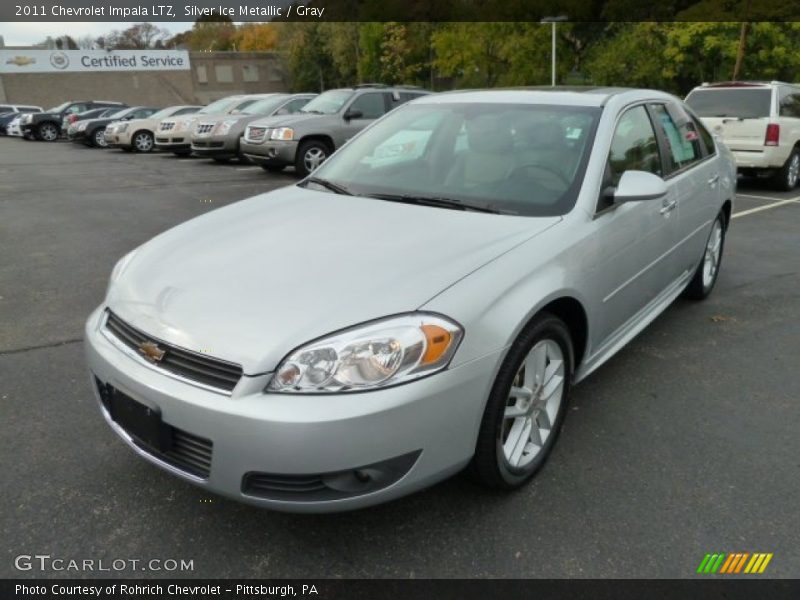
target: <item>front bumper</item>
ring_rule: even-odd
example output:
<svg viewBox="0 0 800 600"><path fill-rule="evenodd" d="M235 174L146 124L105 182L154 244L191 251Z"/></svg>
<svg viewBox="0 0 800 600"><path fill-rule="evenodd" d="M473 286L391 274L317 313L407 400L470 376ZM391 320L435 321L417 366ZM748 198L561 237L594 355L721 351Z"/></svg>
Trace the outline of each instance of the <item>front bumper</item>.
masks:
<svg viewBox="0 0 800 600"><path fill-rule="evenodd" d="M238 155L239 151L239 142L238 137L220 136L193 136L191 139L191 149L194 154L201 157L234 157Z"/></svg>
<svg viewBox="0 0 800 600"><path fill-rule="evenodd" d="M296 141L266 141L259 144L248 142L243 138L240 145L241 153L256 164L288 166L294 165L298 144Z"/></svg>
<svg viewBox="0 0 800 600"><path fill-rule="evenodd" d="M187 151L191 149L191 133L188 131L184 132L171 132L167 133L163 132L156 132L155 137L155 147L161 150L170 151Z"/></svg>
<svg viewBox="0 0 800 600"><path fill-rule="evenodd" d="M270 374L244 376L230 395L222 394L167 376L157 368L123 349L103 327L106 312L100 307L91 315L86 324L85 346L92 379L111 386L138 401L160 411L163 422L186 433L212 442L210 467L206 477L199 477L165 462L140 447L101 410L112 428L144 458L180 477L206 489L243 502L279 510L298 512L330 512L359 508L397 498L434 483L462 469L471 458L490 385L501 357L500 352L411 383L372 392L331 395L263 394ZM348 472L398 459L404 469L393 482L376 490L332 498L302 492L291 497L275 492L254 492L244 486L254 472L277 482L318 481L320 476Z"/></svg>
<svg viewBox="0 0 800 600"><path fill-rule="evenodd" d="M74 142L87 143L87 139L85 134L85 130L81 131L75 131L67 133L67 140Z"/></svg>

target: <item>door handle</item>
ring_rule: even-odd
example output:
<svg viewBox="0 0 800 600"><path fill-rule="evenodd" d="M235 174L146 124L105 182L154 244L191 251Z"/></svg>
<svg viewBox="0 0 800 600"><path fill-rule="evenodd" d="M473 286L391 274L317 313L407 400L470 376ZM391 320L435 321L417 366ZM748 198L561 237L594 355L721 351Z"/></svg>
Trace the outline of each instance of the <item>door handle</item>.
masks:
<svg viewBox="0 0 800 600"><path fill-rule="evenodd" d="M715 174L714 176L708 179L708 184L711 186L713 186L718 182L719 178L719 174Z"/></svg>
<svg viewBox="0 0 800 600"><path fill-rule="evenodd" d="M660 208L660 213L663 215L667 214L673 210L677 205L677 200L673 200L669 201L665 201L661 209Z"/></svg>

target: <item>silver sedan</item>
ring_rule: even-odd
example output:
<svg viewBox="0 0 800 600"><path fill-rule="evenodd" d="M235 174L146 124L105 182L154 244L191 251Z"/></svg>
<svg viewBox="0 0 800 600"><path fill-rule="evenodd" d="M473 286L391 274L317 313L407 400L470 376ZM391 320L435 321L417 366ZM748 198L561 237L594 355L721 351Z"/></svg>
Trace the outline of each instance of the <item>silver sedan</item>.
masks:
<svg viewBox="0 0 800 600"><path fill-rule="evenodd" d="M351 140L312 175L297 184L205 214L160 235L123 257L113 270L107 296L86 323L86 348L93 387L106 422L137 454L181 478L228 497L279 510L317 512L358 508L406 495L466 468L482 484L508 489L524 485L545 461L563 424L570 389L615 354L680 295L699 300L709 295L717 279L735 191L735 164L730 153L676 97L656 91L612 89L471 91L427 96L396 109Z"/></svg>

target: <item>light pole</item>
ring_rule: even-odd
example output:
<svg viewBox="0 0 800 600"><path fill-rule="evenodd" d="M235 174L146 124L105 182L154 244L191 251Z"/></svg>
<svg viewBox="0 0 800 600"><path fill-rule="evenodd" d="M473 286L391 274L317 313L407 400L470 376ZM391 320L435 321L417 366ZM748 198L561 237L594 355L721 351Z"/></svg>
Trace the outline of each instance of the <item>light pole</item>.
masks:
<svg viewBox="0 0 800 600"><path fill-rule="evenodd" d="M556 22L564 22L568 20L567 15L559 15L561 16L546 17L542 18L540 22L543 23L551 23L552 27L552 38L551 61L551 86L556 86Z"/></svg>

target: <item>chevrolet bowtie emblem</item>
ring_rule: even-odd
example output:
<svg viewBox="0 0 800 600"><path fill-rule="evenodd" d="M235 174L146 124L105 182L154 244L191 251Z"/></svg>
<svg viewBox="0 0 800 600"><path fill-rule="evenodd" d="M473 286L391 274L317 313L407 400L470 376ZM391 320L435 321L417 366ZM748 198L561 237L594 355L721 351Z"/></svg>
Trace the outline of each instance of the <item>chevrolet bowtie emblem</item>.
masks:
<svg viewBox="0 0 800 600"><path fill-rule="evenodd" d="M149 361L155 363L161 361L164 357L166 351L158 347L156 343L148 341L139 344L138 351Z"/></svg>

